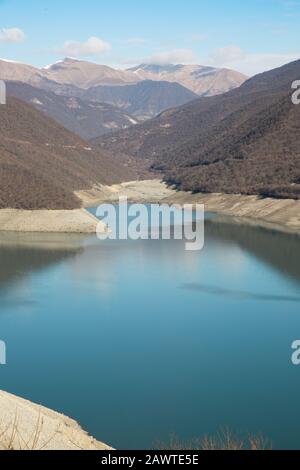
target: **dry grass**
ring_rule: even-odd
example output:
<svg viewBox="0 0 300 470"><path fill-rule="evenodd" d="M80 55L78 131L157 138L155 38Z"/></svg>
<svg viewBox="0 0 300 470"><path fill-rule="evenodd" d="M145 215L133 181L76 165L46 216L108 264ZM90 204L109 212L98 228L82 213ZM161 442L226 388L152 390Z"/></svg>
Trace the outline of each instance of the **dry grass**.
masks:
<svg viewBox="0 0 300 470"><path fill-rule="evenodd" d="M246 450L257 451L272 450L272 446L271 442L260 435L254 436L249 435L245 438L239 438L232 434L229 430L226 429L221 431L216 437L205 436L204 438L197 438L187 441L182 441L176 435L171 436L169 441L165 443L160 442L155 445L155 450L165 450L182 451L186 450L211 451L221 450L228 451L237 451ZM0 422L0 450L9 451L19 450L24 451L41 451L46 449L59 431L58 429L45 441L42 437L44 423L40 412L33 431L26 439L20 430L19 423L19 416L16 411L13 421L2 430ZM84 449L72 441L70 441L79 449Z"/></svg>
<svg viewBox="0 0 300 470"><path fill-rule="evenodd" d="M44 450L48 446L55 436L59 431L58 429L52 436L42 442L42 435L44 423L40 412L39 414L33 432L29 436L25 437L19 428L19 416L17 410L16 412L13 421L2 430L0 424L0 449L5 451L22 450L20 451Z"/></svg>
<svg viewBox="0 0 300 470"><path fill-rule="evenodd" d="M220 431L216 437L206 436L203 438L196 438L189 441L182 441L176 436L171 436L169 442L165 443L158 443L155 449L162 450L173 450L178 451L189 450L212 451L220 450L229 451L239 451L244 450L257 451L272 450L272 443L261 435L253 436L249 435L244 438L239 438L231 433L228 429Z"/></svg>

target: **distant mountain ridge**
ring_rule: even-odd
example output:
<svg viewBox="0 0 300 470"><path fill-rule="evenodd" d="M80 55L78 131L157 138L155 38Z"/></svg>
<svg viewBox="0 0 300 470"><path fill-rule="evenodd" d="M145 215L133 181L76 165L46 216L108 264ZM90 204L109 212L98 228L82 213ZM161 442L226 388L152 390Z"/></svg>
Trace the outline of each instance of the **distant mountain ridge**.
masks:
<svg viewBox="0 0 300 470"><path fill-rule="evenodd" d="M124 111L123 110L109 104L103 103L92 102L75 97L59 96L52 92L48 91L20 82L6 82L8 96L13 96L33 106L40 111L42 111L72 132L87 140L100 136L115 130L127 128L138 123L137 119Z"/></svg>
<svg viewBox="0 0 300 470"><path fill-rule="evenodd" d="M247 77L239 72L223 68L220 69L212 67L197 65L151 65L143 64L127 70L143 80L152 80L174 82L178 83L194 92L200 96L212 96L224 93L239 86L246 81Z"/></svg>
<svg viewBox="0 0 300 470"><path fill-rule="evenodd" d="M106 85L110 86L115 85L122 85L132 83L137 83L140 79L126 70L117 70L107 66L85 61L67 58L54 64L41 69L42 75L48 79L57 83L73 85L80 88L87 89L95 86Z"/></svg>
<svg viewBox="0 0 300 470"><path fill-rule="evenodd" d="M38 109L42 110L72 131L84 138L93 138L114 130L121 129L136 124L136 120L146 120L156 116L165 110L183 105L198 98L198 94L205 95L218 94L238 86L244 81L245 77L233 71L197 66L172 65L168 66L142 66L128 70L117 70L107 66L77 59L67 58L56 63L40 69L29 65L11 61L0 60L0 79L10 82L18 82L18 93L15 86L15 96L33 105ZM60 102L54 96L41 98L42 93L35 92L41 97L36 99L32 96L34 91L27 88L28 96L21 89L21 83L61 96ZM56 110L52 105L56 101ZM73 109L72 102L69 98L73 98Z"/></svg>
<svg viewBox="0 0 300 470"><path fill-rule="evenodd" d="M50 90L55 84L84 89L100 86L119 86L138 83L145 80L175 82L199 95L209 95L218 94L239 86L248 78L237 72L226 69L219 69L197 65L171 65L167 66L151 65L143 65L125 70L119 70L100 64L69 58L67 58L56 63L40 69L29 65L0 59L0 79L19 81Z"/></svg>
<svg viewBox="0 0 300 470"><path fill-rule="evenodd" d="M177 83L161 82L146 80L133 85L119 86L102 86L90 88L82 93L81 97L86 100L108 103L120 108L134 116L142 120L146 120L156 116L167 109L177 107L192 101L198 98L196 94Z"/></svg>

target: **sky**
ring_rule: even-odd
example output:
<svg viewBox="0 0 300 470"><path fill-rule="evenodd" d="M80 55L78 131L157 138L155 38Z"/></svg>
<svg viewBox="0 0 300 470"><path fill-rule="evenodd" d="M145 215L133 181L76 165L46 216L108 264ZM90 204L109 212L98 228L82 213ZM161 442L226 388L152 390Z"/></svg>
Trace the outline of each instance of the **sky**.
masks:
<svg viewBox="0 0 300 470"><path fill-rule="evenodd" d="M67 57L77 58L120 68L125 68L142 63L166 64L171 63L189 63L231 68L249 75L255 74L284 64L300 58L300 0L118 0L103 1L97 0L0 0L0 58L27 63L38 67L42 67Z"/></svg>

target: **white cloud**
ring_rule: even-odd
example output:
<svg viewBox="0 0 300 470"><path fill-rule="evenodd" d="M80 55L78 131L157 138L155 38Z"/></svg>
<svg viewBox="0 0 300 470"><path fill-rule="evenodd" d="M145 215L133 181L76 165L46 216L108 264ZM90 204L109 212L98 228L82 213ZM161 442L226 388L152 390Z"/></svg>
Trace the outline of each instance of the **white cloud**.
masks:
<svg viewBox="0 0 300 470"><path fill-rule="evenodd" d="M243 60L244 59L246 55L244 51L242 49L235 45L230 45L222 48L216 49L215 49L210 56L211 62L212 62L219 65L226 65L227 63L231 63L237 61Z"/></svg>
<svg viewBox="0 0 300 470"><path fill-rule="evenodd" d="M20 43L24 42L26 38L25 34L21 29L17 28L9 28L7 29L3 28L5 29L0 29L0 43Z"/></svg>
<svg viewBox="0 0 300 470"><path fill-rule="evenodd" d="M162 52L152 56L142 59L140 62L147 64L165 65L170 64L189 63L195 61L195 56L192 50L188 49L176 49L170 51Z"/></svg>
<svg viewBox="0 0 300 470"><path fill-rule="evenodd" d="M206 61L207 64L217 67L224 67L236 70L246 75L251 76L279 67L293 61L300 59L300 52L294 52L282 54L268 53L247 53L237 46L231 45L226 47L215 50L209 56Z"/></svg>
<svg viewBox="0 0 300 470"><path fill-rule="evenodd" d="M100 38L94 37L90 37L86 42L72 41L66 41L60 52L67 56L77 57L90 56L98 56L111 50L112 46L107 42Z"/></svg>
<svg viewBox="0 0 300 470"><path fill-rule="evenodd" d="M280 67L286 64L300 59L300 52L294 52L296 53L276 54L249 54L245 56L244 60L226 65L230 68L234 68L240 71L245 74L250 76L270 70L276 68Z"/></svg>

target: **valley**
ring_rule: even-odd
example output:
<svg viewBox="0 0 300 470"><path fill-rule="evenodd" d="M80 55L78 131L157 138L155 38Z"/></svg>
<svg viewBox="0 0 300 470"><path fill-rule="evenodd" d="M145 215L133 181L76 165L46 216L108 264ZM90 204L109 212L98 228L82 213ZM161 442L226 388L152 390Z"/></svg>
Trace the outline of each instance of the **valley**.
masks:
<svg viewBox="0 0 300 470"><path fill-rule="evenodd" d="M2 207L29 209L74 209L82 205L74 193L87 190L98 184L103 185L150 178L160 178L178 190L196 193L215 193L253 195L264 197L294 199L299 197L298 113L300 108L291 102L291 85L300 73L299 61L257 76L243 83L240 87L217 96L201 97L171 80L187 68L142 67L118 74L99 65L67 59L39 72L19 64L0 62L0 77L11 77L14 72L22 73L24 82L14 81L7 82L8 106L0 109L3 127L2 165ZM15 172L18 178L28 182L19 195L23 200L22 205L14 194L14 188L9 189L9 182ZM57 84L56 92L45 91L36 78L45 76ZM195 75L200 79L215 76L215 71L203 68ZM35 144L42 157L32 173ZM76 94L60 95L61 87L76 87ZM166 79L171 74L170 81L147 80L147 73ZM68 158L69 162L63 173L59 171L59 165ZM21 172L16 173L21 163L15 156L23 152ZM87 70L91 73L89 82L83 80ZM57 164L48 166L50 154ZM17 140L8 125L13 122ZM138 76L137 82L133 83L132 75ZM57 196L59 200L58 206L52 199ZM55 176L55 182L50 182L51 175ZM32 189L39 197L29 193ZM21 121L27 125L23 129ZM59 156L63 149L64 157Z"/></svg>
<svg viewBox="0 0 300 470"><path fill-rule="evenodd" d="M255 76L244 83L241 87L222 95L208 98L202 98L176 109L167 110L156 118L141 125L93 140L93 144L116 153L129 155L139 161L146 161L152 170L162 173L165 181L181 190L197 193L221 193L251 195L279 198L299 198L300 190L299 182L300 172L299 143L300 107L293 104L291 97L293 91L291 85L300 75L300 61L296 61L280 68Z"/></svg>
<svg viewBox="0 0 300 470"><path fill-rule="evenodd" d="M75 2L0 2L0 131L0 371L0 450L93 450L99 463L136 465L135 451L148 449L168 449L161 460L150 450L147 463L191 463L194 452L218 450L300 449L297 402L300 383L298 346L300 331L300 113L299 99L300 55L297 51L298 22L294 2L189 2L104 2ZM133 458L111 455L112 449L132 450ZM191 456L186 461L177 455L185 448Z"/></svg>

